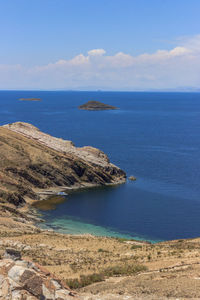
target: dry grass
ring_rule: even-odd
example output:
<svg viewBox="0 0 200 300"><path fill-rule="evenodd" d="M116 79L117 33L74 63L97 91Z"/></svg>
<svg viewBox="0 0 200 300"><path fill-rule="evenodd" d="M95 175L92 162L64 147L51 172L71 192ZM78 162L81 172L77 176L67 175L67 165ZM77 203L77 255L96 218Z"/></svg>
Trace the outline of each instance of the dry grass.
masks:
<svg viewBox="0 0 200 300"><path fill-rule="evenodd" d="M137 264L129 266L131 265L117 265L101 270L100 273L95 273L88 275L81 275L80 278L71 279L67 279L66 282L69 287L73 289L81 288L89 285L94 283L104 281L106 278L116 276L129 276L135 274L139 272L146 271L147 267L143 265L141 265Z"/></svg>
<svg viewBox="0 0 200 300"><path fill-rule="evenodd" d="M76 236L65 235L52 232L36 232L33 226L30 228L31 224L20 222L20 218L17 214L14 218L7 218L4 212L0 218L0 236L1 240L0 247L0 256L6 247L13 247L19 249L25 259L32 260L46 267L54 276L63 280L68 283L70 287L92 292L105 291L108 293L115 292L137 293L137 295L156 293L162 297L169 295L182 295L187 292L189 296L200 297L200 286L195 278L199 278L200 270L199 259L200 239L167 242L152 245L135 241L130 241L112 238L100 237L94 237L90 235ZM110 279L112 284L108 283Z"/></svg>

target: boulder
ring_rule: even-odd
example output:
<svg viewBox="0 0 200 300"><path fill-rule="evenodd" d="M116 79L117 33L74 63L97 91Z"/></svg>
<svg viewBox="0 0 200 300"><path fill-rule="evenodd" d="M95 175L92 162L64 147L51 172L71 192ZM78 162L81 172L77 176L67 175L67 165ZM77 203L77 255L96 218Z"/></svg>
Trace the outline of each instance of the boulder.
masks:
<svg viewBox="0 0 200 300"><path fill-rule="evenodd" d="M5 300L25 300L23 299L32 300L40 299L45 300L80 300L79 296L74 292L69 289L66 285L52 275L46 270L42 267L37 264L21 259L20 252L13 249L7 249L3 259L0 262L0 299Z"/></svg>
<svg viewBox="0 0 200 300"><path fill-rule="evenodd" d="M20 251L14 250L16 249L7 248L4 254L4 257L10 259L8 258L15 260L19 260L21 259L21 255Z"/></svg>
<svg viewBox="0 0 200 300"><path fill-rule="evenodd" d="M132 181L135 181L136 179L136 177L132 176L131 175L128 179Z"/></svg>

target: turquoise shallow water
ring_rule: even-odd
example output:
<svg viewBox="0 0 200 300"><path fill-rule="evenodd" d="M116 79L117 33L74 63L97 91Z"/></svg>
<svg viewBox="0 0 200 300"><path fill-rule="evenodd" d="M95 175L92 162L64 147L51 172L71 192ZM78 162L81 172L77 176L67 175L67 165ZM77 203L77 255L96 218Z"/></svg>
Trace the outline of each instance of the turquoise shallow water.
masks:
<svg viewBox="0 0 200 300"><path fill-rule="evenodd" d="M61 231L77 233L84 232L109 235L111 232L118 235L151 240L166 240L178 238L188 238L200 236L200 134L200 93L136 93L106 92L62 92L0 91L0 124L18 121L30 122L44 131L55 136L71 140L78 146L91 145L101 149L109 155L111 161L125 170L128 176L133 175L137 177L137 182L128 182L118 187L88 190L71 194L67 197L65 202L57 205L55 209L42 212L47 224ZM115 111L81 111L76 108L88 100L98 100L120 108ZM41 102L32 102L18 101L18 98L28 98L37 97L42 98Z"/></svg>
<svg viewBox="0 0 200 300"><path fill-rule="evenodd" d="M118 238L142 240L146 240L152 243L160 241L158 240L152 240L147 237L143 237L136 235L133 234L131 235L120 232L115 232L114 230L100 226L95 225L87 223L72 219L71 217L65 216L65 218L60 218L52 219L50 223L46 223L43 225L41 225L41 228L46 229L53 229L61 233L68 234L72 234L76 235L83 234L89 234L97 236L104 236Z"/></svg>

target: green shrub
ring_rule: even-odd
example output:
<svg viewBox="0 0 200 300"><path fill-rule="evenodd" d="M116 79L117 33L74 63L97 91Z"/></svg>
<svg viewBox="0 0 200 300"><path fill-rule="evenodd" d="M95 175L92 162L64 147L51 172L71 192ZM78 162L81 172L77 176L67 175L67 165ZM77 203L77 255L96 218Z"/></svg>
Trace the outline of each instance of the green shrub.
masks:
<svg viewBox="0 0 200 300"><path fill-rule="evenodd" d="M138 249L143 247L140 245L133 245L132 244L131 249Z"/></svg>
<svg viewBox="0 0 200 300"><path fill-rule="evenodd" d="M101 248L100 249L99 247L98 252L102 252L109 253L109 251L107 250L105 250Z"/></svg>
<svg viewBox="0 0 200 300"><path fill-rule="evenodd" d="M126 275L131 275L137 273L141 271L143 271L147 270L147 267L143 265L137 264L133 264L135 265L118 265L110 267L104 270L103 273L106 276Z"/></svg>
<svg viewBox="0 0 200 300"><path fill-rule="evenodd" d="M100 282L104 280L104 278L103 274L100 274L94 273L90 275L82 275L81 274L80 279L70 279L66 280L66 284L72 289L76 289L87 286L93 283Z"/></svg>
<svg viewBox="0 0 200 300"><path fill-rule="evenodd" d="M70 279L66 280L66 284L70 287L69 288L73 289L77 289L77 288L81 287L80 284L79 280L77 279Z"/></svg>
<svg viewBox="0 0 200 300"><path fill-rule="evenodd" d="M129 239L123 238L116 238L116 240L122 243L126 241L129 241Z"/></svg>
<svg viewBox="0 0 200 300"><path fill-rule="evenodd" d="M76 289L84 287L89 285L93 283L104 281L106 277L116 276L125 275L132 275L139 272L149 270L146 266L138 264L133 264L135 265L118 265L110 267L105 269L100 273L95 273L88 275L82 275L81 274L80 279L74 278L76 279L70 279L66 280L66 284L72 289Z"/></svg>

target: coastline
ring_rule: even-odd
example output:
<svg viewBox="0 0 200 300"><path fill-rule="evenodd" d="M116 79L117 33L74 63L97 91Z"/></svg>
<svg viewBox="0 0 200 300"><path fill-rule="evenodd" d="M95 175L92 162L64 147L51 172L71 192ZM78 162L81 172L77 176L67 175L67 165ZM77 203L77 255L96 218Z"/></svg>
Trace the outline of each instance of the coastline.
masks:
<svg viewBox="0 0 200 300"><path fill-rule="evenodd" d="M115 182L101 184L84 182L72 185L73 186L54 186L46 188L32 188L33 192L37 195L37 199L33 199L29 197L25 196L24 198L26 202L23 206L17 209L23 213L28 213L31 218L32 216L34 226L39 229L45 232L49 230L56 233L60 232L55 230L50 226L46 225L45 228L41 225L45 224L45 222L39 211L40 209L36 206L41 204L43 201L48 202L48 199L52 197L57 196L64 199L64 195L65 196L74 191L81 191L87 189L93 189L103 187L108 187L121 185L126 183L127 179L128 178L124 178L119 180L115 180ZM110 235L102 235L102 237L113 238L118 238L126 236L126 237L129 235L117 233L114 236ZM84 236L88 234L84 232L84 233L79 234L63 233L69 235L75 235L75 236L79 235ZM139 242L149 243L150 242L139 238L139 239L134 240ZM91 236L101 236L99 235L95 235L88 233ZM133 240L131 236L126 240ZM66 200L61 200L61 203L65 201ZM54 199L52 203L54 206ZM56 206L57 201L55 201Z"/></svg>
<svg viewBox="0 0 200 300"><path fill-rule="evenodd" d="M89 235L89 236L115 239L119 239L141 243L148 244L153 244L163 242L163 240L157 240L146 237L138 236L133 236L130 234L116 231L113 229L101 226L83 222L80 220L66 219L69 227L65 226L60 226L52 223L47 223L45 219L42 216L42 211L46 211L54 209L57 205L62 203L66 201L64 198L72 192L75 191L81 191L87 189L94 189L100 187L104 187L115 186L120 185L126 183L126 179L116 182L103 185L86 183L79 185L68 187L65 186L61 187L54 187L46 189L34 189L40 199L36 200L27 201L27 206L26 208L28 211L33 210L35 216L39 216L39 221L35 225L39 228L43 230L49 230L56 233L69 235L76 236L84 236ZM65 194L59 194L63 192Z"/></svg>
<svg viewBox="0 0 200 300"><path fill-rule="evenodd" d="M66 201L65 198L66 197L74 191L81 191L87 189L93 189L101 187L117 186L123 184L127 181L125 180L120 180L117 182L103 185L86 183L79 185L69 187L65 186L59 187L54 187L46 189L34 189L34 191L38 196L38 200L27 199L27 205L23 206L23 211L33 211L33 215L39 217L35 225L43 230L50 230L58 233L77 236L78 235L84 236L88 234L95 237L120 238L139 242L140 243L150 243L161 242L159 241L155 241L147 238L147 239L139 237L134 237L129 234L123 233L118 232L108 228L90 224L79 221L68 220L71 223L79 223L80 229L82 229L83 233L71 233L74 231L73 227L68 228L66 227L61 229L61 228L56 229L56 225L46 223L45 219L44 219L39 211L46 211L54 209L57 205ZM96 227L98 231L94 233L88 232L88 226L92 226L93 231ZM86 228L86 233L83 228L85 224ZM78 232L80 230L77 228Z"/></svg>
<svg viewBox="0 0 200 300"><path fill-rule="evenodd" d="M50 196L58 195L63 192L67 194L67 192L76 191L80 190L96 188L106 186L104 187L115 186L120 185L126 183L126 178L125 178L123 179L122 179L112 183L105 183L104 185L92 183L82 183L77 185L71 186L70 186L50 187L46 189L44 189L34 188L33 191L37 194L40 199L36 200L26 198L27 202L32 204L33 203L45 200L46 199Z"/></svg>

